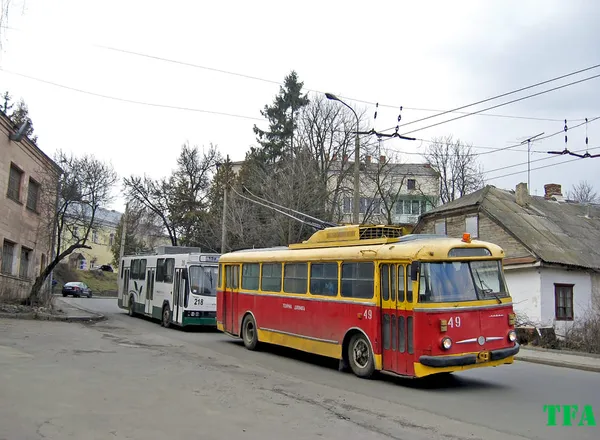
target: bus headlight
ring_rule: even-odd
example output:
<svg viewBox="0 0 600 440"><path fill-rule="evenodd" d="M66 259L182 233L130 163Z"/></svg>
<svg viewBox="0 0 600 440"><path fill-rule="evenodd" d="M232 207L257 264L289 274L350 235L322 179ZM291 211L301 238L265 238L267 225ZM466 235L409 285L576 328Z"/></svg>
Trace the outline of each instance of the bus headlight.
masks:
<svg viewBox="0 0 600 440"><path fill-rule="evenodd" d="M448 350L451 348L452 344L452 342L450 338L446 337L442 339L441 344L444 349Z"/></svg>
<svg viewBox="0 0 600 440"><path fill-rule="evenodd" d="M515 330L510 330L508 334L508 338L510 342L515 342L517 339L517 335Z"/></svg>

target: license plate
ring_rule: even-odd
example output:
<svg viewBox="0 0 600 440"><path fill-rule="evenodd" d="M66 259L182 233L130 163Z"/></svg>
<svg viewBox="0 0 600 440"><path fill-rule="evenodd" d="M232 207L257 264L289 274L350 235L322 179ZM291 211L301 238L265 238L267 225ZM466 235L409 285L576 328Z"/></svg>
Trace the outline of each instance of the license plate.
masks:
<svg viewBox="0 0 600 440"><path fill-rule="evenodd" d="M488 351L481 351L483 352L479 352L477 356L477 363L481 363L488 362L490 359L490 352Z"/></svg>

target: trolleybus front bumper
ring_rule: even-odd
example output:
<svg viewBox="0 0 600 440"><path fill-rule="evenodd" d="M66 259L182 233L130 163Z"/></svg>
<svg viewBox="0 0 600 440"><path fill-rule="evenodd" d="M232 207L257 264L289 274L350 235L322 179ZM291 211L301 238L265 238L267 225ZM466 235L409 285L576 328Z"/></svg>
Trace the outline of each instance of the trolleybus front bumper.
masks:
<svg viewBox="0 0 600 440"><path fill-rule="evenodd" d="M498 361L515 355L519 352L520 346L517 342L514 347L512 347L485 352L455 356L428 356L424 355L419 358L419 362L423 365L433 367L441 368L445 367L464 366L483 363L489 361Z"/></svg>

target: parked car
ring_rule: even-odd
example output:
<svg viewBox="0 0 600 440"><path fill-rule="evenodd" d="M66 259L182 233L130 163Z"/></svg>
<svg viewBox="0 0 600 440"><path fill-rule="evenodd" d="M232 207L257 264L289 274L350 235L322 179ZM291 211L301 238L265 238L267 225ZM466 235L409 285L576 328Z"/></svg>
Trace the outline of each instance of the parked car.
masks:
<svg viewBox="0 0 600 440"><path fill-rule="evenodd" d="M100 265L100 270L103 271L112 272L114 271L112 267L109 265L102 265L101 267Z"/></svg>
<svg viewBox="0 0 600 440"><path fill-rule="evenodd" d="M91 299L92 295L92 291L85 283L81 282L69 282L64 285L62 289L62 294L64 298L68 295L71 295L75 297L86 296Z"/></svg>

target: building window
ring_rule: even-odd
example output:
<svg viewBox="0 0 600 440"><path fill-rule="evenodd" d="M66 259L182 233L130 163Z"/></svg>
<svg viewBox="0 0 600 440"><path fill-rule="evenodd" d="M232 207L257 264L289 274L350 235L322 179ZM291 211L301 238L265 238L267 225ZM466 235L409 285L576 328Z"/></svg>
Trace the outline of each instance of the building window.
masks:
<svg viewBox="0 0 600 440"><path fill-rule="evenodd" d="M79 229L76 225L73 229L72 235L74 237L72 238L79 239Z"/></svg>
<svg viewBox="0 0 600 440"><path fill-rule="evenodd" d="M109 246L111 246L111 248L114 244L115 234L113 233L111 233L109 237Z"/></svg>
<svg viewBox="0 0 600 440"><path fill-rule="evenodd" d="M29 180L28 191L27 202L26 207L34 212L38 212L38 202L40 189L40 185L37 182L30 178Z"/></svg>
<svg viewBox="0 0 600 440"><path fill-rule="evenodd" d="M19 278L28 278L30 263L31 256L32 250L21 246L21 254L19 272Z"/></svg>
<svg viewBox="0 0 600 440"><path fill-rule="evenodd" d="M23 173L17 166L11 163L10 169L8 189L7 196L15 201L20 202L20 190Z"/></svg>
<svg viewBox="0 0 600 440"><path fill-rule="evenodd" d="M478 215L473 215L475 216L467 216L465 219L465 232L469 233L473 238L477 238L478 236Z"/></svg>
<svg viewBox="0 0 600 440"><path fill-rule="evenodd" d="M92 242L96 244L98 243L98 234L96 230L93 230L92 235Z"/></svg>
<svg viewBox="0 0 600 440"><path fill-rule="evenodd" d="M442 235L446 235L446 223L445 219L441 219L443 220L437 220L435 223L435 234Z"/></svg>
<svg viewBox="0 0 600 440"><path fill-rule="evenodd" d="M555 319L559 321L572 321L574 317L573 310L573 289L574 285L564 284L555 284Z"/></svg>
<svg viewBox="0 0 600 440"><path fill-rule="evenodd" d="M408 179L407 182L407 189L410 190L415 190L416 188L416 180L414 179Z"/></svg>
<svg viewBox="0 0 600 440"><path fill-rule="evenodd" d="M343 212L346 213L350 213L351 211L351 200L349 197L345 197L343 200Z"/></svg>
<svg viewBox="0 0 600 440"><path fill-rule="evenodd" d="M1 270L2 273L11 275L12 273L13 262L15 250L15 244L5 239L3 243L2 259Z"/></svg>

